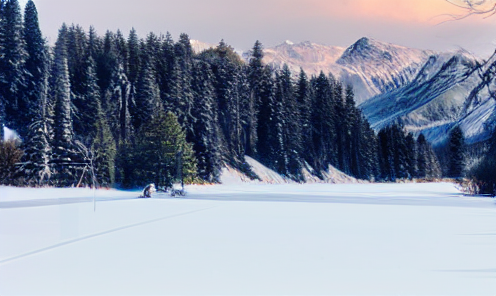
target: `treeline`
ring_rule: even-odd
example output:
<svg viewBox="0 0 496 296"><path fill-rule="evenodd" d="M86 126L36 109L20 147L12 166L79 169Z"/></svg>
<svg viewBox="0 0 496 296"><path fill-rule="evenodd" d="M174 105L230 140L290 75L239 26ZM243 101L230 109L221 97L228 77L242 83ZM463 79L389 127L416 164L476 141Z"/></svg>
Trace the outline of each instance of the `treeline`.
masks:
<svg viewBox="0 0 496 296"><path fill-rule="evenodd" d="M12 147L3 143L6 167L0 170L0 180L3 184L73 186L97 184L101 186L138 186L153 181L158 184L171 183L178 175L178 162L184 175L191 182L218 182L223 166L228 164L257 179L243 159L247 154L290 179L303 182L307 173L323 178L322 172L328 170L331 165L359 179L393 181L399 178L420 178L435 177L440 174L439 164L430 146L422 135L416 140L399 126L389 127L376 135L355 104L352 88L323 73L309 78L303 70L294 78L286 65L283 69L273 69L263 64L263 48L260 42L255 43L248 62L244 63L231 47L221 41L217 47L198 53L193 52L188 35L182 33L175 43L170 34L159 36L151 33L141 40L133 28L127 38L119 31L99 36L92 27L87 33L80 27L62 25L54 48L47 46L39 28L37 13L33 2L28 0L23 17L17 0L0 0L0 122L19 133L23 154L10 152Z"/></svg>

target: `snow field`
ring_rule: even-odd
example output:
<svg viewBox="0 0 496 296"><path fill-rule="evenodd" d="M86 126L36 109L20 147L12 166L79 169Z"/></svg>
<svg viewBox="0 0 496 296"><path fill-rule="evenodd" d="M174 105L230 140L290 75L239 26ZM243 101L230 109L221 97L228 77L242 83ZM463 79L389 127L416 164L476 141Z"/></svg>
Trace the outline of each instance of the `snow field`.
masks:
<svg viewBox="0 0 496 296"><path fill-rule="evenodd" d="M157 194L153 199L130 199L138 192L97 191L97 212L93 212L92 191L75 189L19 189L0 186L0 295L496 295L496 207L494 199L462 197L452 184L389 184L297 185L232 184L216 186L190 186L186 198L176 199ZM82 201L78 203L64 203L71 192ZM54 204L37 204L38 200L54 199ZM21 201L17 201L9 194L15 194Z"/></svg>

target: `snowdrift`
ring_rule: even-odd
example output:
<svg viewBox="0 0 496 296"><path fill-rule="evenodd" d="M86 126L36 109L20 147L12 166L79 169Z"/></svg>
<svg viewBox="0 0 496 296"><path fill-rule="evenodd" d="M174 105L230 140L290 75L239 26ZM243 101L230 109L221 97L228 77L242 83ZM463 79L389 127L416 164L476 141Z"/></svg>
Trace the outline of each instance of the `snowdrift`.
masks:
<svg viewBox="0 0 496 296"><path fill-rule="evenodd" d="M222 184L250 183L277 184L286 184L297 183L290 179L282 176L276 172L268 168L256 160L248 156L245 156L246 163L249 164L253 171L261 180L252 180L243 173L236 169L235 169L228 165L222 170L221 178L220 179ZM329 166L328 170L322 173L324 180L322 180L315 176L309 171L312 169L308 166L303 170L303 174L307 183L326 183L333 184L356 183L364 183L364 181L358 180L340 171L332 166Z"/></svg>

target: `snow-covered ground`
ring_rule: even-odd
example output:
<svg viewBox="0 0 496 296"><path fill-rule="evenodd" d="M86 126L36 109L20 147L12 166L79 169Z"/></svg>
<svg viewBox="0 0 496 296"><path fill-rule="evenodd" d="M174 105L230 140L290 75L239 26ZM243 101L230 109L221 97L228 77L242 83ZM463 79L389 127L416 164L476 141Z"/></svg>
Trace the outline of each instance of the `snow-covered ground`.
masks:
<svg viewBox="0 0 496 296"><path fill-rule="evenodd" d="M279 184L275 185L234 183L230 185L190 186L186 197L174 198L158 194L151 199L135 199L139 192L100 190L96 192L96 212L93 208L93 191L88 189L23 189L0 186L0 295L492 295L496 295L496 200L463 196L452 184Z"/></svg>

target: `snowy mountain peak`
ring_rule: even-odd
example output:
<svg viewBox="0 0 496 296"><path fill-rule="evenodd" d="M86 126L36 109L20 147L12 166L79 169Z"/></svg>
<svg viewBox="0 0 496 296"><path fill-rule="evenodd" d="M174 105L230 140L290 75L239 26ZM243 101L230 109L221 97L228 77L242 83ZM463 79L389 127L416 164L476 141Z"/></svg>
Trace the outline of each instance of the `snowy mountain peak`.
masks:
<svg viewBox="0 0 496 296"><path fill-rule="evenodd" d="M426 58L431 52L401 46L393 44L378 41L367 37L363 37L346 49L344 53L337 63L342 64L361 62L365 62L366 61L380 63L378 62L395 63L399 62L402 64L408 63L409 58L413 62L420 62Z"/></svg>
<svg viewBox="0 0 496 296"><path fill-rule="evenodd" d="M346 53L359 52L370 50L372 46L369 38L365 37L363 37L360 39L352 45L346 50Z"/></svg>
<svg viewBox="0 0 496 296"><path fill-rule="evenodd" d="M292 41L288 40L287 41L286 39L285 44L290 45L294 45L294 43Z"/></svg>

